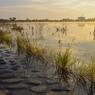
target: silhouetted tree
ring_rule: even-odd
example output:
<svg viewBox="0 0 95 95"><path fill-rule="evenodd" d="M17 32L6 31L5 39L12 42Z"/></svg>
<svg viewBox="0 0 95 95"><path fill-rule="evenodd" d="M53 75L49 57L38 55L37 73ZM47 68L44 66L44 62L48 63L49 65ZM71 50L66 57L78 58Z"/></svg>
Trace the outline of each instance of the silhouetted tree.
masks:
<svg viewBox="0 0 95 95"><path fill-rule="evenodd" d="M13 17L13 21L17 20L16 19L16 17Z"/></svg>
<svg viewBox="0 0 95 95"><path fill-rule="evenodd" d="M16 17L11 18L10 16L9 20L11 21L15 21L16 19Z"/></svg>

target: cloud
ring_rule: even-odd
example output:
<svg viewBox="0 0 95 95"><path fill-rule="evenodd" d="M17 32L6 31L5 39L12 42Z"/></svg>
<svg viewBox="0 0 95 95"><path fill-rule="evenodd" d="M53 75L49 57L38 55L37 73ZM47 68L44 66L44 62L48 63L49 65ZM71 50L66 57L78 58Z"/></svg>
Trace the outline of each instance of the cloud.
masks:
<svg viewBox="0 0 95 95"><path fill-rule="evenodd" d="M88 7L93 8L94 5L95 7L94 3L95 5L95 0L90 0L92 1L88 0L53 0L51 1L50 1L49 5L55 8L55 7L58 8L64 8L62 9L66 8L71 9L77 8L75 9L85 8L83 7L87 8Z"/></svg>
<svg viewBox="0 0 95 95"><path fill-rule="evenodd" d="M43 0L28 0L27 1L34 2L43 3L47 1Z"/></svg>
<svg viewBox="0 0 95 95"><path fill-rule="evenodd" d="M30 15L31 19L34 14L35 19L36 17L40 18L38 17L42 17L45 18L43 17L59 18L61 19L62 17L77 18L77 16L81 15L82 14L83 14L90 17L91 16L95 16L95 12L94 10L95 6L94 3L95 5L95 0L7 0L9 2L5 2L7 1L5 0L0 0L0 12L2 11L5 15L5 12L7 16L8 11L11 15L11 11L13 14L13 12L17 14L15 15L23 14L23 16L27 15L27 18L31 13L31 17Z"/></svg>
<svg viewBox="0 0 95 95"><path fill-rule="evenodd" d="M28 10L26 9L31 9L34 10L32 9L39 10L45 10L46 8L46 7L38 5L22 5L20 6L8 6L3 8L6 9L23 9Z"/></svg>

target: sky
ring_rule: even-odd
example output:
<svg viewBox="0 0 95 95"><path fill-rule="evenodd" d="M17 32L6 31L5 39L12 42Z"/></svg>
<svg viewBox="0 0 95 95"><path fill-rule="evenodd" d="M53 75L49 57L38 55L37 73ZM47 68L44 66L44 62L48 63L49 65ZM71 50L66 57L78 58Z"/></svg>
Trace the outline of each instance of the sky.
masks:
<svg viewBox="0 0 95 95"><path fill-rule="evenodd" d="M78 18L76 17L83 16L87 18L95 18L95 0L0 0L0 19L9 19L11 17L16 17L18 19L27 19L25 18L34 19L61 19L65 18L76 19Z"/></svg>

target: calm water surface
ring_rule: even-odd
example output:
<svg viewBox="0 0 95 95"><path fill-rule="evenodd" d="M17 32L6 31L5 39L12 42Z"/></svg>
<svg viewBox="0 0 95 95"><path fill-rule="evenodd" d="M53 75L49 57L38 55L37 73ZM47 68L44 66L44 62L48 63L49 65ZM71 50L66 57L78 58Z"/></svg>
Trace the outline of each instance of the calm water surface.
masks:
<svg viewBox="0 0 95 95"><path fill-rule="evenodd" d="M17 24L23 27L24 28L23 32L33 39L33 40L30 41L34 41L42 46L46 48L52 49L56 51L57 49L58 51L60 46L62 51L63 50L65 49L63 48L66 48L68 43L70 43L72 51L74 51L71 53L76 54L78 54L78 56L83 56L85 53L90 52L94 52L95 50L95 31L94 26L95 28L95 22L14 22ZM10 28L11 31L12 25L11 27L7 25L6 27L3 27L3 24L0 28L1 29L5 29L5 30ZM13 24L15 23L11 23L9 24Z"/></svg>
<svg viewBox="0 0 95 95"><path fill-rule="evenodd" d="M43 42L43 46L47 48L58 49L59 47L59 45L64 48L67 47L68 42L69 44L70 42L72 46L71 46L73 53L77 53L77 51L79 55L82 55L87 52L94 52L95 48L95 33L94 31L95 23L93 22L86 23L82 22L73 22L71 23L67 22L63 23L59 22L44 23L40 23L34 22L35 23L30 22L24 23L17 23L20 25L24 27L24 32L27 32L29 36L32 36L32 38L36 39L39 44L40 41L41 45ZM67 28L65 29L67 30L62 32L63 27L64 29ZM60 45L59 43L60 41Z"/></svg>
<svg viewBox="0 0 95 95"><path fill-rule="evenodd" d="M64 22L66 23L60 22L45 22L41 23L37 22L14 22L18 25L22 26L25 29L21 32L25 32L24 33L29 36L28 37L32 38L31 41L33 41L41 45L46 48L52 49L56 51L56 50L60 50L61 47L63 51L65 47L66 48L69 42L71 44L71 48L73 52L71 53L76 54L78 53L79 56L83 56L86 52L92 52L92 54L94 53L95 49L95 32L94 26L95 28L95 22L71 22ZM65 73L68 80L68 84L66 81L66 86L69 86L74 92L75 95L94 95L92 94L88 94L86 93L91 91L87 90L89 87L89 83L86 89L86 87L82 88L84 84L80 83L82 81L78 80L74 80L71 75L69 79L67 73L61 72L62 73L62 77ZM12 26L8 25L5 27L1 25L0 28L0 29L11 30ZM52 68L49 67L47 71L45 68L45 71L49 72L47 73L51 73L52 72ZM61 75L59 71L60 71L59 69L58 73L59 77ZM14 23L9 23L12 24ZM15 35L14 36L15 38Z"/></svg>

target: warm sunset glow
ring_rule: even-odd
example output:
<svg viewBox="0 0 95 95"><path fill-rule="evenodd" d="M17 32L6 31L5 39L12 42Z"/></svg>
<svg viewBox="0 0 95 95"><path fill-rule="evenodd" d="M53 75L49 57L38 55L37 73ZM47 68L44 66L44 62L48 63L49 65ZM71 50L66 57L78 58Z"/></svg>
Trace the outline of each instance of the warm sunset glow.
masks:
<svg viewBox="0 0 95 95"><path fill-rule="evenodd" d="M18 19L27 19L25 18L34 19L47 19L45 18L52 19L58 19L67 18L76 19L77 17L82 15L86 17L87 18L94 18L95 16L95 7L94 3L95 5L95 0L6 0L8 1L4 0L0 0L0 18L3 19L3 18L5 19L14 16Z"/></svg>

